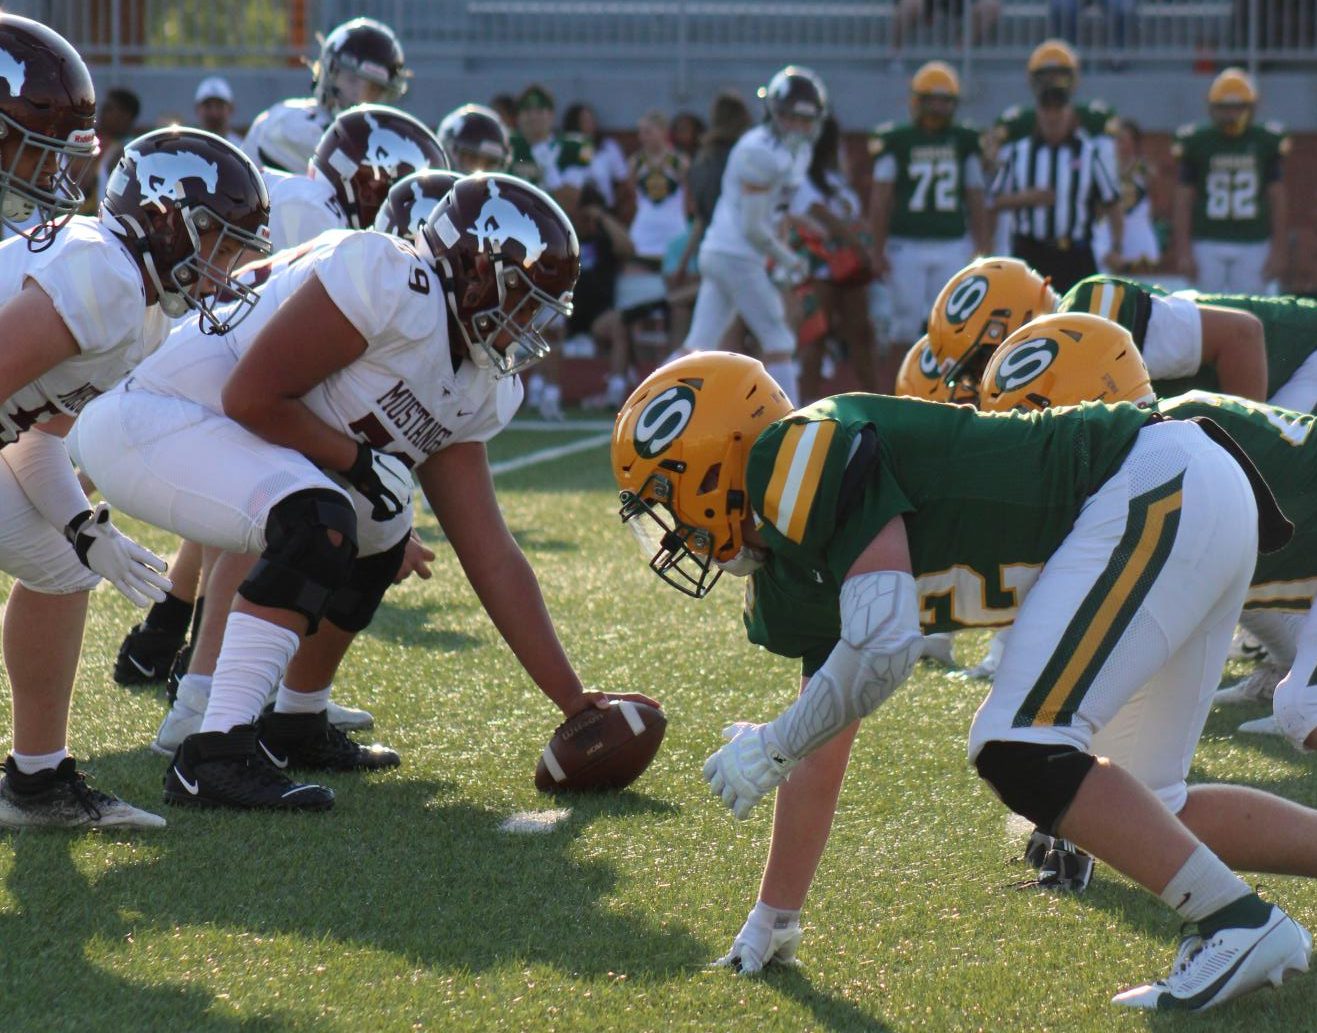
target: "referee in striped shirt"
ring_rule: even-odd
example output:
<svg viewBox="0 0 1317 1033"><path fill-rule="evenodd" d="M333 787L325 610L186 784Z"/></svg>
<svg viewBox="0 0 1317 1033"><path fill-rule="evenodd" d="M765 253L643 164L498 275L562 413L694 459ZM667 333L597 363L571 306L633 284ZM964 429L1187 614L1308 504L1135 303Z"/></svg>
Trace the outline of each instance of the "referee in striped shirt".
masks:
<svg viewBox="0 0 1317 1033"><path fill-rule="evenodd" d="M1110 271L1119 271L1124 229L1119 182L1115 173L1114 150L1110 137L1090 135L1081 125L1067 91L1043 92L1036 110L1034 133L1004 145L998 153L999 168L993 182L995 208L1010 213L1012 233L1012 254L1052 280L1053 289L1062 294L1081 279L1098 272L1091 236L1093 222L1105 216L1110 228L1110 254L1104 257L1104 264Z"/></svg>

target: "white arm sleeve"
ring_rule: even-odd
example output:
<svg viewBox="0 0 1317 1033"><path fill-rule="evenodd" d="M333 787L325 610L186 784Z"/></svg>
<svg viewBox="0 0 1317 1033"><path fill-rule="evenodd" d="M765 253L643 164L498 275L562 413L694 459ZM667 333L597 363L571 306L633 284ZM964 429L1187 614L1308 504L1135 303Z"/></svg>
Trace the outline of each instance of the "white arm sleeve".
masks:
<svg viewBox="0 0 1317 1033"><path fill-rule="evenodd" d="M916 585L910 573L879 570L845 579L840 596L841 638L822 667L817 670L797 700L769 725L778 743L793 758L801 758L824 744L853 722L871 714L908 677L922 650Z"/></svg>
<svg viewBox="0 0 1317 1033"><path fill-rule="evenodd" d="M21 488L33 505L52 526L62 531L73 518L92 508L79 482L63 438L34 428L21 435L17 441L0 451L0 456L13 473Z"/></svg>
<svg viewBox="0 0 1317 1033"><path fill-rule="evenodd" d="M777 238L774 227L775 219L775 195L770 189L752 192L742 191L740 211L743 232L747 240L754 248L775 261L787 266L798 264L798 257Z"/></svg>
<svg viewBox="0 0 1317 1033"><path fill-rule="evenodd" d="M965 189L985 189L985 180L983 166L980 156L976 154L970 154L965 159L963 165L963 181Z"/></svg>
<svg viewBox="0 0 1317 1033"><path fill-rule="evenodd" d="M1273 713L1282 732L1295 746L1306 750L1305 741L1317 725L1317 604L1309 610L1298 632L1295 658L1290 670L1277 687L1273 700Z"/></svg>
<svg viewBox="0 0 1317 1033"><path fill-rule="evenodd" d="M891 183L896 180L898 169L895 156L891 154L883 154L877 158L874 164L872 177L875 182Z"/></svg>
<svg viewBox="0 0 1317 1033"><path fill-rule="evenodd" d="M1151 297L1151 309L1141 350L1151 380L1159 380L1190 376L1197 373L1202 364L1202 318L1197 306L1191 298L1175 294Z"/></svg>

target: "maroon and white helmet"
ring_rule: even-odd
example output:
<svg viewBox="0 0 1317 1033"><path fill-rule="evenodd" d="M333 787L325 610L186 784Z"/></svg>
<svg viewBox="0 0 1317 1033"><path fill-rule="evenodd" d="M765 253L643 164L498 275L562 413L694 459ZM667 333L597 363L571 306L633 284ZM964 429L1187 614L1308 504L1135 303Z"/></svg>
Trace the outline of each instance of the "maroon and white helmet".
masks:
<svg viewBox="0 0 1317 1033"><path fill-rule="evenodd" d="M414 244L425 221L461 177L457 172L431 169L413 173L399 180L390 190L374 221L374 230L398 236Z"/></svg>
<svg viewBox="0 0 1317 1033"><path fill-rule="evenodd" d="M336 112L362 102L392 102L401 98L406 91L410 75L401 44L391 27L369 18L359 17L337 26L322 42L320 57L312 66L314 98L329 112Z"/></svg>
<svg viewBox="0 0 1317 1033"><path fill-rule="evenodd" d="M789 146L804 144L812 145L819 136L828 105L827 91L820 77L811 70L802 66L789 65L775 74L767 86L759 89L756 94L764 103L775 134ZM787 120L793 121L809 128L794 128Z"/></svg>
<svg viewBox="0 0 1317 1033"><path fill-rule="evenodd" d="M370 228L391 187L406 175L429 168L447 169L449 165L446 154L436 138L421 122L404 112L382 105L365 104L342 112L324 133L311 160L309 172L313 178L324 178L332 187L352 229Z"/></svg>
<svg viewBox="0 0 1317 1033"><path fill-rule="evenodd" d="M558 204L542 190L516 177L495 173L462 177L429 216L416 243L418 251L434 264L443 281L447 303L472 358L480 367L493 368L498 378L513 374L544 358L550 350L542 332L556 317L571 315L573 293L580 270L580 247L574 228Z"/></svg>
<svg viewBox="0 0 1317 1033"><path fill-rule="evenodd" d="M438 125L438 138L457 170L463 174L506 171L511 158L511 144L508 130L497 114L490 108L475 104L466 104L449 113Z"/></svg>
<svg viewBox="0 0 1317 1033"><path fill-rule="evenodd" d="M37 22L12 14L0 14L0 216L5 226L27 239L31 250L43 250L85 201L80 180L100 150L94 129L95 93L88 69L76 51L60 34ZM30 224L34 213L38 216L35 225Z"/></svg>
<svg viewBox="0 0 1317 1033"><path fill-rule="evenodd" d="M110 178L100 213L101 221L138 256L166 314L176 318L192 309L198 311L200 328L206 333L226 333L244 319L260 296L233 277L234 269L257 254L269 254L269 197L257 166L232 143L206 131L175 126L150 132L128 143ZM204 254L201 235L215 229L219 231Z"/></svg>

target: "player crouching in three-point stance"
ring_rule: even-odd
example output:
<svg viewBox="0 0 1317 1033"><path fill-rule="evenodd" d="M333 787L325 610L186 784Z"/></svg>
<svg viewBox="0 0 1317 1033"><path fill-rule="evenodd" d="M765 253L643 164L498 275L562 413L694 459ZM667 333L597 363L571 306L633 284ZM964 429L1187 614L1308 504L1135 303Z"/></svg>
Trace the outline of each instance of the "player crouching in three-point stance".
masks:
<svg viewBox="0 0 1317 1033"><path fill-rule="evenodd" d="M857 725L897 688L918 659L921 632L1016 620L996 681L971 726L969 759L1007 805L1045 830L1076 842L1162 898L1198 929L1183 940L1170 977L1116 996L1117 1004L1202 1009L1307 967L1311 937L1283 911L1258 899L1212 849L1243 869L1308 871L1314 813L1265 794L1222 795L1209 815L1185 797L1184 773L1223 663L1262 537L1272 547L1290 530L1268 493L1255 494L1241 464L1194 424L1155 421L1134 405L1095 405L1025 416L879 396L840 395L791 413L779 387L753 359L709 352L662 367L639 387L617 416L612 452L625 520L653 545L651 567L693 596L706 593L722 569L748 575L746 624L751 640L804 661L802 691L795 702L770 723L733 726L734 738L706 762L704 777L739 818L779 784L773 838L758 901L724 961L744 972L793 959L800 939L799 912L823 849ZM1144 732L1128 754L1145 771L1169 751L1178 775L1151 788L1128 770L1089 751L1094 735L1133 709Z"/></svg>
<svg viewBox="0 0 1317 1033"><path fill-rule="evenodd" d="M531 569L505 525L494 495L484 444L510 420L522 399L515 373L546 353L541 330L548 319L568 312L579 269L579 243L564 213L546 194L509 176L462 179L431 213L416 245L372 231L331 231L256 268L267 277L254 318L227 338L176 337L118 391L89 406L75 449L102 491L142 518L207 545L261 556L236 592L199 729L181 740L165 778L165 798L171 803L320 810L332 806L331 789L290 781L283 769L370 769L399 763L392 750L360 746L327 723L326 705L334 672L356 633L365 628L404 562L411 529L413 471L483 605L535 683L568 715L603 699L585 691L558 641ZM273 708L262 711L269 692L277 691Z"/></svg>

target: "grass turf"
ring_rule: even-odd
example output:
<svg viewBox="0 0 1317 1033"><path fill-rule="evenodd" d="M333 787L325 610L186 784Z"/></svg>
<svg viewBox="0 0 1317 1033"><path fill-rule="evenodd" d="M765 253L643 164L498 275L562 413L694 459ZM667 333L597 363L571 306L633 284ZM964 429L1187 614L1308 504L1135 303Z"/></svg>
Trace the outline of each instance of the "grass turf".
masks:
<svg viewBox="0 0 1317 1033"><path fill-rule="evenodd" d="M749 647L741 631L735 581L696 603L658 583L616 521L604 447L498 478L506 518L537 570L566 646L590 685L659 695L670 717L667 739L651 771L625 794L551 802L533 791L533 764L558 718L501 645L450 554L441 548L434 579L397 588L342 670L336 696L374 710L378 737L403 751L403 768L377 777L330 776L339 797L333 813L313 816L234 815L164 809L171 825L160 833L22 833L0 836L0 1030L11 1033L66 1031L651 1030L1179 1030L1291 1031L1311 1028L1317 981L1304 976L1196 1018L1126 1013L1107 1004L1115 990L1163 974L1172 958L1177 922L1161 905L1102 867L1082 899L1017 891L1023 836L964 761L964 735L984 689L925 664L861 732L831 843L804 915L803 968L747 980L704 967L728 947L754 898L769 832L770 806L737 825L706 791L697 772L728 720L769 718L793 695L796 666ZM158 810L163 763L145 748L163 710L157 689L123 690L110 680L113 655L135 611L104 587L93 596L70 743L98 784ZM1250 782L1317 806L1312 763L1276 740L1230 736L1234 725L1261 708L1213 713L1195 764L1195 779ZM1267 876L1264 891L1310 923L1317 921L1317 884ZM568 817L545 835L509 835L498 828L511 813L570 807ZM572 434L509 432L496 457L569 443ZM146 542L168 551L164 535L133 525ZM430 515L419 524L432 545L443 541ZM958 645L963 657L984 647L978 635Z"/></svg>

